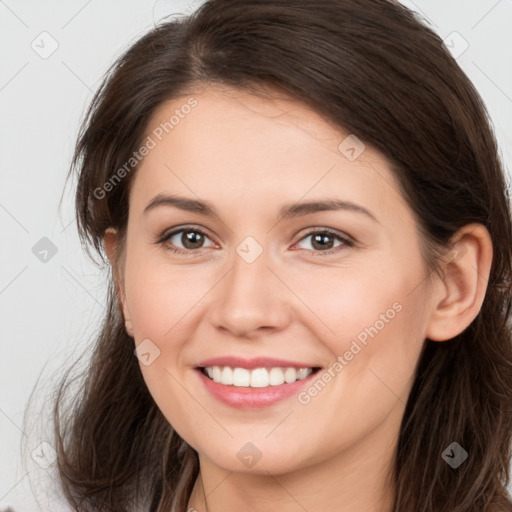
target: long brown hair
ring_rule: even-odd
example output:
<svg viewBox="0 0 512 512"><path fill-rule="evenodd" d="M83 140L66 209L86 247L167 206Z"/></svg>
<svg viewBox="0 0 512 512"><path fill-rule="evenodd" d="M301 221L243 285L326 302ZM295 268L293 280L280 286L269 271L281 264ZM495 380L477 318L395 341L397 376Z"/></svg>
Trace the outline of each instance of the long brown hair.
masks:
<svg viewBox="0 0 512 512"><path fill-rule="evenodd" d="M512 511L508 490L512 429L512 234L511 207L494 134L482 99L437 35L401 4L383 0L209 0L192 14L161 23L130 47L113 65L92 101L80 131L70 175L77 174L76 208L78 229L86 251L93 247L105 262L102 237L109 226L125 234L128 210L128 194L136 166L106 193L103 187L140 147L151 115L166 100L189 94L208 84L223 84L261 93L267 85L307 104L326 119L376 148L387 158L421 230L424 255L431 271L439 271L439 256L460 227L473 222L484 224L492 238L494 254L486 295L480 313L466 330L448 342L425 341L413 387L407 402L395 454L393 479L397 494L393 512L473 512ZM126 333L113 278L111 273L105 318L77 396L64 407L69 371L57 387L54 410L55 446L62 489L69 503L78 511L133 511L142 506L152 511L184 512L199 469L197 453L176 433L155 404L143 380L132 340ZM455 440L470 454L466 462L453 470L440 455Z"/></svg>

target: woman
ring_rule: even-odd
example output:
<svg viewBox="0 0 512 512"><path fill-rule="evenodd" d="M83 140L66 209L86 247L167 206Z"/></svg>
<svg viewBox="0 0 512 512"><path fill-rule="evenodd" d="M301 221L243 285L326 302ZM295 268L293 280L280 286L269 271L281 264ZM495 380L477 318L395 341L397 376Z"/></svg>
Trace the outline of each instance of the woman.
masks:
<svg viewBox="0 0 512 512"><path fill-rule="evenodd" d="M436 35L399 4L375 0L300 0L272 1L211 0L191 16L161 24L137 42L115 64L93 100L78 141L73 166L78 175L76 202L80 236L106 259L113 270L107 311L81 391L70 408L64 406L66 378L59 388L54 412L57 460L64 493L75 510L226 511L230 510L448 512L511 511L512 503L507 495L512 419L511 286L512 246L510 206L496 144L481 98Z"/></svg>

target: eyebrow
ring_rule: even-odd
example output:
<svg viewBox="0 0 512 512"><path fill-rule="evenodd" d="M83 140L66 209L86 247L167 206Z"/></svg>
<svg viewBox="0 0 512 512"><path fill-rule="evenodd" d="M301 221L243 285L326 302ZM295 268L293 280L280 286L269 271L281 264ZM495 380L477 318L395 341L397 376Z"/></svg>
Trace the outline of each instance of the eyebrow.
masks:
<svg viewBox="0 0 512 512"><path fill-rule="evenodd" d="M278 216L279 221L283 219L303 216L323 211L335 211L339 210L350 211L363 214L376 222L378 222L375 216L368 210L362 206L352 202L338 199L325 199L306 202L294 203L285 204L280 210ZM214 217L220 219L212 204L206 201L202 201L175 195L171 195L157 194L148 204L145 208L143 213L145 214L154 209L161 206L173 206L182 210L203 215L207 217Z"/></svg>

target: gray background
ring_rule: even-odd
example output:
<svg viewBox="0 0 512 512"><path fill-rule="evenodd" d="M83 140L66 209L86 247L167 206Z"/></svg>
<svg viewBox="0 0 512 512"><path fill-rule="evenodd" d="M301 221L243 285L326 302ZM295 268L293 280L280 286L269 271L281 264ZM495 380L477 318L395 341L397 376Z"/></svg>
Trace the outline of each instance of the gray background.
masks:
<svg viewBox="0 0 512 512"><path fill-rule="evenodd" d="M0 269L1 346L0 379L0 509L10 504L18 512L39 511L34 495L38 497L42 510L63 511L54 500L49 483L54 473L51 446L39 444L47 438L47 423L34 421L24 428L23 415L30 393L42 371L33 400L33 410L48 410L50 403L45 400L54 372L69 363L77 353L86 347L102 316L106 274L88 260L80 247L73 218L72 183L68 186L60 212L59 204L80 120L102 76L115 57L165 15L193 10L199 2L123 0L102 2L98 0L40 1L0 0L0 145L0 227L2 234ZM404 0L404 4L421 13L441 37L450 41L459 63L483 97L492 119L509 179L512 165L512 0L478 0ZM28 440L24 463L20 454L20 441ZM51 239L54 254L43 237Z"/></svg>

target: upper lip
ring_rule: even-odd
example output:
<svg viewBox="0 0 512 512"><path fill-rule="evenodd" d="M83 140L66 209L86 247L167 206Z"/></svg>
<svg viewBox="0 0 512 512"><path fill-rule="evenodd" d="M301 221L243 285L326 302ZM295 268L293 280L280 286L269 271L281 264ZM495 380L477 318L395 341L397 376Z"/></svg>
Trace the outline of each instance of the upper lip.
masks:
<svg viewBox="0 0 512 512"><path fill-rule="evenodd" d="M249 369L269 367L283 367L306 368L319 368L319 365L301 362L265 357L260 357L249 359L233 356L223 356L208 359L200 362L196 366L200 368L218 366L227 366L233 368L237 367Z"/></svg>

